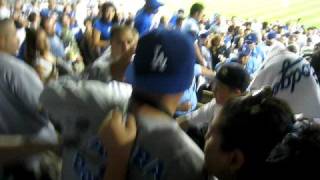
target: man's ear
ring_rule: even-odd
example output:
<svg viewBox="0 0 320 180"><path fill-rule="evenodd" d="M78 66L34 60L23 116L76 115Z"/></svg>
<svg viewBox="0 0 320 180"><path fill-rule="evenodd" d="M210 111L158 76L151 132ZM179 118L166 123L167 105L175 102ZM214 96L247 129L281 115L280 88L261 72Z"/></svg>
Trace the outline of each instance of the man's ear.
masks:
<svg viewBox="0 0 320 180"><path fill-rule="evenodd" d="M230 169L233 173L239 170L243 165L245 161L245 159L244 155L242 151L238 149L234 150L231 154Z"/></svg>

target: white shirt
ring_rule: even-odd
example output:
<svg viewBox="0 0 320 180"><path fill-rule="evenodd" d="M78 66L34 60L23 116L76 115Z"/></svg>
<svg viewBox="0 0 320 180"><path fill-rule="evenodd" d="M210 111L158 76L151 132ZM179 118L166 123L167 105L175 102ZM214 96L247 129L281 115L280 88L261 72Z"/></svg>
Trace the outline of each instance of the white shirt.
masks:
<svg viewBox="0 0 320 180"><path fill-rule="evenodd" d="M218 116L222 108L222 106L218 104L217 104L215 99L212 99L212 100L195 111L192 112L185 116L186 120L188 121L190 125L196 125L194 126L200 125L204 123L212 123Z"/></svg>
<svg viewBox="0 0 320 180"><path fill-rule="evenodd" d="M197 35L199 34L200 30L199 24L197 20L193 18L192 19L191 17L187 19L184 23L182 27L182 30L185 32L191 32Z"/></svg>

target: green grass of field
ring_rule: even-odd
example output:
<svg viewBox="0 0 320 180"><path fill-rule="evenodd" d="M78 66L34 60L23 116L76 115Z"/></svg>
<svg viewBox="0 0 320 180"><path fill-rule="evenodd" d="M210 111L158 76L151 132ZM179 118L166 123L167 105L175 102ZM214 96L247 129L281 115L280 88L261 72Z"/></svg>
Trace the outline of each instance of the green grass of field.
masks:
<svg viewBox="0 0 320 180"><path fill-rule="evenodd" d="M301 24L304 24L306 27L313 26L320 28L320 0L197 0L199 1L191 0L164 0L165 4L172 10L176 10L180 8L183 8L189 11L190 6L195 2L202 2L206 8L205 12L208 16L212 16L214 13L218 13L228 17L230 17L234 15L240 17L244 18L255 19L272 22L279 20L279 21L284 23L288 21L295 22L299 18L301 18Z"/></svg>

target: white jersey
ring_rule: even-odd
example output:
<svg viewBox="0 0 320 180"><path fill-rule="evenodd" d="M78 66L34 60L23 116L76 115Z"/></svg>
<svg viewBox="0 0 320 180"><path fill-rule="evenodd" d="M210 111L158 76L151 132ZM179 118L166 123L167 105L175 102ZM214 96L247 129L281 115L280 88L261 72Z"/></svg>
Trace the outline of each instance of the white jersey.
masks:
<svg viewBox="0 0 320 180"><path fill-rule="evenodd" d="M63 150L63 159L62 180L81 180L102 179L104 171L101 167L104 167L105 159L103 159L104 155L104 150L99 140L96 135L101 124L101 123L109 112L116 107L125 112L130 97L132 89L130 85L114 81L107 83L98 82L98 81L83 80L77 81L72 79L66 78L50 84L43 92L40 99L44 107L58 124L62 127L62 139L64 140L65 146Z"/></svg>
<svg viewBox="0 0 320 180"><path fill-rule="evenodd" d="M259 89L265 86L271 86L273 90L273 94L277 97L286 101L290 105L292 109L295 114L303 113L307 117L313 118L316 117L320 117L320 93L319 82L315 73L313 69L310 65L308 61L296 55L285 50L279 50L274 53L271 53L271 55L265 62L255 76L249 87L250 91Z"/></svg>

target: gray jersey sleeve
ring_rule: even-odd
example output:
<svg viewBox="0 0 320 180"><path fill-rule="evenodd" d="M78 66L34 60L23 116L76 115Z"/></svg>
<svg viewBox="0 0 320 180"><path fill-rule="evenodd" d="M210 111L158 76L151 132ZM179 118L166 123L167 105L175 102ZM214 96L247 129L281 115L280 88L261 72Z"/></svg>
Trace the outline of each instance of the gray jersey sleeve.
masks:
<svg viewBox="0 0 320 180"><path fill-rule="evenodd" d="M62 78L46 87L41 95L40 100L44 107L58 124L60 124L63 130L62 134L66 136L73 136L80 133L83 136L95 134L101 122L112 109L116 107L123 111L126 109L131 93L132 89L130 85L123 83L112 81L106 84L98 81L88 80L75 80L71 78Z"/></svg>

